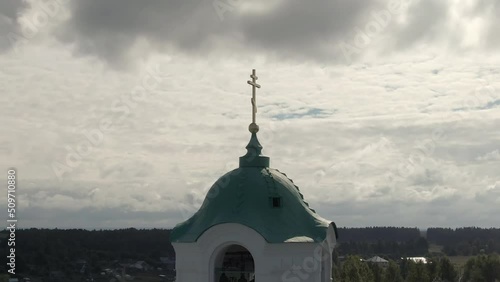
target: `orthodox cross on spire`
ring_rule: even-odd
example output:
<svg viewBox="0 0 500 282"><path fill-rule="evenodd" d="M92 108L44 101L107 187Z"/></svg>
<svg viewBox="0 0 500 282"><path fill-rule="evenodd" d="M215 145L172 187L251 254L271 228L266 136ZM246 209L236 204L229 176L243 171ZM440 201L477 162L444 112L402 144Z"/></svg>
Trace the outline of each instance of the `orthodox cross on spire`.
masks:
<svg viewBox="0 0 500 282"><path fill-rule="evenodd" d="M256 71L254 68L249 78L253 79L246 82L252 86L252 96L251 100L252 108L252 122L249 126L249 130L251 133L251 137L249 142L247 146L246 145L247 152L244 156L240 157L240 167L269 167L269 157L263 156L262 151L263 147L259 142L257 136L257 132L259 131L259 127L256 123L256 114L257 110L256 101L256 88L262 87L258 84L256 82L258 78L256 75Z"/></svg>
<svg viewBox="0 0 500 282"><path fill-rule="evenodd" d="M255 82L258 78L256 75L256 71L254 68L251 75L249 76L253 79L246 82L249 83L247 84L252 85L252 96L251 100L252 106L252 122L249 127L249 132L254 133L258 132L259 128L257 124L256 123L256 115L257 111L256 100L256 88L260 88L261 86Z"/></svg>

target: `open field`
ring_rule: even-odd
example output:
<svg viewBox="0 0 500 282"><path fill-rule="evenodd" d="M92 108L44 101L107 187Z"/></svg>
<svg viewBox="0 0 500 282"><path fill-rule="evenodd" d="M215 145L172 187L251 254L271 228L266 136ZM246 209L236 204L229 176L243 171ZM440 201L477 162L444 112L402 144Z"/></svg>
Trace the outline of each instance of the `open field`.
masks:
<svg viewBox="0 0 500 282"><path fill-rule="evenodd" d="M463 267L470 258L475 257L473 256L450 256L448 257L452 263L453 264L454 264L457 269L459 269L463 268Z"/></svg>
<svg viewBox="0 0 500 282"><path fill-rule="evenodd" d="M475 256L448 256L448 257L452 263L457 269L461 269L466 264L467 260ZM430 244L429 247L429 253L442 253L443 246L435 244Z"/></svg>
<svg viewBox="0 0 500 282"><path fill-rule="evenodd" d="M434 244L430 244L429 247L429 253L442 253L443 246L438 245Z"/></svg>

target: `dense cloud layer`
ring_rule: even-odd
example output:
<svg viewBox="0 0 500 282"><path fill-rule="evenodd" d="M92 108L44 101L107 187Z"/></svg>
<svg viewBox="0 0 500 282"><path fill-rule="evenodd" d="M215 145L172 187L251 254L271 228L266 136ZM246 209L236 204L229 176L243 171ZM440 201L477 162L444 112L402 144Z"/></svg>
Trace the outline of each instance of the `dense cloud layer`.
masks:
<svg viewBox="0 0 500 282"><path fill-rule="evenodd" d="M27 7L28 6L26 2L18 0L2 0L0 3L0 52L4 51L11 47L9 36L15 33L19 33L19 29L20 27L18 21L19 18Z"/></svg>
<svg viewBox="0 0 500 282"><path fill-rule="evenodd" d="M33 1L30 5L22 1L8 0L0 2L0 49L6 49L13 44L6 39L6 35L14 33L23 36L20 26L26 24L18 19L24 13L35 10L39 15L45 13L49 19L62 7L69 13L66 19L57 23L51 30L58 39L71 45L78 54L93 55L113 64L120 65L147 56L152 52L171 52L175 49L192 54L205 54L214 52L230 55L258 52L274 57L312 60L324 62L347 63L364 56L386 54L424 46L447 47L454 51L461 51L477 48L492 50L500 45L500 21L498 17L500 4L494 0L464 2L451 0L445 1L419 0L328 1L318 0L309 1L291 0L258 1L228 0L203 1L195 0L176 1L148 0L143 1L125 0L68 0ZM36 13L25 17L33 24Z"/></svg>
<svg viewBox="0 0 500 282"><path fill-rule="evenodd" d="M205 1L192 0L182 1L148 0L144 1L124 0L101 1L97 0L73 0L70 7L72 16L59 27L58 37L65 42L75 43L78 52L96 55L108 61L117 63L140 54L145 55L152 50L163 51L172 47L187 52L199 53L216 52L234 54L236 50L264 51L268 55L284 58L305 59L346 63L365 54L383 54L415 47L425 44L459 47L458 49L496 47L499 42L498 17L500 4L494 0L472 2L466 5L460 1L405 0L375 1L328 1L318 0L308 1L294 0L254 1L250 3L242 0L234 1L225 0Z"/></svg>
<svg viewBox="0 0 500 282"><path fill-rule="evenodd" d="M170 227L194 213L217 178L236 167L250 136L246 129L250 120L250 89L246 82L251 68L257 68L259 77L258 108L259 137L273 166L287 173L301 189L307 201L324 216L343 226L391 225L420 226L495 226L500 209L500 163L498 125L500 121L500 75L498 47L499 1L418 0L392 1L304 1L294 0L228 1L45 0L29 6L20 1L0 2L0 32L19 35L23 44L0 54L0 104L5 105L0 112L0 170L16 167L23 182L18 191L19 208L23 213L22 227ZM123 65L139 62L136 68L118 71ZM0 210L5 210L6 194L0 194ZM109 125L100 132L103 121ZM10 41L3 50L13 47Z"/></svg>
<svg viewBox="0 0 500 282"><path fill-rule="evenodd" d="M449 226L471 225L494 226L499 209L498 172L500 166L498 126L499 68L480 57L472 63L459 58L452 61L435 59L417 60L411 57L383 65L324 66L311 64L293 65L283 61L262 63L226 59L201 61L179 53L171 60L155 60L152 69L160 82L143 96L133 92L150 70L137 74L110 72L92 62L74 58L69 50L50 47L34 46L18 59L0 56L0 75L11 81L0 98L7 107L3 113L4 134L0 140L0 166L6 169L11 166L17 167L25 185L18 191L24 226L145 227L171 226L193 214L201 204L209 187L224 173L236 167L250 136L246 129L250 119L249 87L246 83L249 65L257 65L259 81L263 87L258 94L259 137L273 167L287 173L301 189L307 201L325 217L335 220L342 226L364 225ZM69 165L76 152L105 117L112 120L112 126L102 133L102 142L97 144L68 170L54 170L54 163ZM396 220L390 215L397 209L402 218ZM456 217L459 210L467 211L467 216ZM5 203L5 195L0 195L0 203Z"/></svg>

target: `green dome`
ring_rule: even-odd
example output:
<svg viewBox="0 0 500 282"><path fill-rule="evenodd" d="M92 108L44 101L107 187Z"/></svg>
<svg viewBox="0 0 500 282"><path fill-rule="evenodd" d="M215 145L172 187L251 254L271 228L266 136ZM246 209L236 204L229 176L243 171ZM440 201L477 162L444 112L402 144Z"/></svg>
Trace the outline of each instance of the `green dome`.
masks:
<svg viewBox="0 0 500 282"><path fill-rule="evenodd" d="M261 155L262 146L258 142L256 134L252 132L252 137L247 147L248 153L240 159L240 167L227 173L215 182L209 191L201 207L191 218L175 227L171 234L171 241L183 243L196 242L203 233L213 226L225 223L239 223L255 230L269 243L300 242L308 241L321 242L326 238L328 226L334 224L320 217L305 201L297 186L283 173L275 169L269 168L269 158Z"/></svg>

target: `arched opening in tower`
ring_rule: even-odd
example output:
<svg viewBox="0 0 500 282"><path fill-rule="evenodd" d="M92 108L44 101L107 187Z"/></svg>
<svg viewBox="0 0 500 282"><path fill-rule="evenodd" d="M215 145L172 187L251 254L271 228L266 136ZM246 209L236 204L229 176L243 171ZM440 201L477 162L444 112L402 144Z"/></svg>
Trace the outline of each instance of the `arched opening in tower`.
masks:
<svg viewBox="0 0 500 282"><path fill-rule="evenodd" d="M215 282L228 282L232 281L245 282L255 282L255 266L253 258L250 252L242 246L238 245L231 245L222 250L218 257L215 269Z"/></svg>

